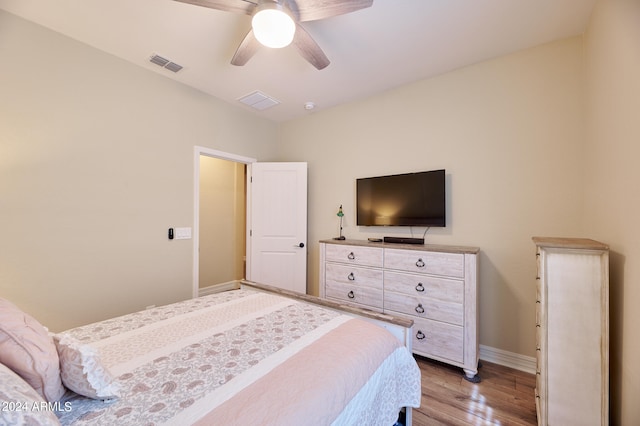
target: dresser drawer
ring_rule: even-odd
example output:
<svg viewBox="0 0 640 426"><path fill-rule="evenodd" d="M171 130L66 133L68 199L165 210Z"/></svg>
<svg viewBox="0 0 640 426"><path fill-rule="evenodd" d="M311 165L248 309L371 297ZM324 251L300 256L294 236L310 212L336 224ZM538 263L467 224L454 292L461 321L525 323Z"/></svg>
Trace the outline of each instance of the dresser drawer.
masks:
<svg viewBox="0 0 640 426"><path fill-rule="evenodd" d="M385 291L384 298L384 307L385 311L393 311L412 316L412 319L419 318L431 319L445 322L456 325L462 326L464 317L463 305L458 303L445 302L425 297L419 297Z"/></svg>
<svg viewBox="0 0 640 426"><path fill-rule="evenodd" d="M413 336L413 351L426 356L431 356L440 359L450 360L457 363L462 363L464 358L464 351L463 340L464 332L462 327L447 324L425 319L414 319Z"/></svg>
<svg viewBox="0 0 640 426"><path fill-rule="evenodd" d="M535 375L536 379L535 395L536 401L536 408L538 412L538 424L541 424L541 420L542 418L540 413L542 401L545 401L544 394L545 391L542 388L542 378L540 372L537 370Z"/></svg>
<svg viewBox="0 0 640 426"><path fill-rule="evenodd" d="M385 291L391 291L412 296L416 296L427 297L445 302L464 303L464 281L430 276L384 271L384 285Z"/></svg>
<svg viewBox="0 0 640 426"><path fill-rule="evenodd" d="M354 264L354 265L380 267L383 267L383 252L382 248L354 246L348 246L332 244L327 244L325 250L326 261Z"/></svg>
<svg viewBox="0 0 640 426"><path fill-rule="evenodd" d="M538 422L538 424L541 424L542 420L541 409L541 402L540 400L541 398L538 392L538 388L536 386L535 393L535 397L536 411ZM538 382L537 380L536 383Z"/></svg>
<svg viewBox="0 0 640 426"><path fill-rule="evenodd" d="M383 271L378 269L364 268L347 265L336 264L332 263L326 263L325 268L325 274L327 283L331 281L352 285L365 286L368 288L374 288L382 291L383 287Z"/></svg>
<svg viewBox="0 0 640 426"><path fill-rule="evenodd" d="M459 278L464 278L464 254L458 253L433 252L395 249L384 249L384 268L390 269L447 276Z"/></svg>
<svg viewBox="0 0 640 426"><path fill-rule="evenodd" d="M326 298L352 303L368 307L382 312L383 304L383 293L381 289L365 287L352 284L348 284L332 281L327 281L326 286Z"/></svg>

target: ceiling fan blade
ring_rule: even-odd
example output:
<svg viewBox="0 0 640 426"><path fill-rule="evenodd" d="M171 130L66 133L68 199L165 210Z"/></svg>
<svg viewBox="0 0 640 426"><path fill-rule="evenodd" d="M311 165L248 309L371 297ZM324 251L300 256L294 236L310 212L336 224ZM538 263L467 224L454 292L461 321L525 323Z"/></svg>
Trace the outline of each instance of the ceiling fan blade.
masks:
<svg viewBox="0 0 640 426"><path fill-rule="evenodd" d="M239 0L173 0L180 2L214 9L223 11L239 13L250 15L252 14L257 4L257 1Z"/></svg>
<svg viewBox="0 0 640 426"><path fill-rule="evenodd" d="M302 57L303 57L316 68L319 70L323 69L331 63L322 50L309 34L300 24L296 24L296 30L293 42L294 45Z"/></svg>
<svg viewBox="0 0 640 426"><path fill-rule="evenodd" d="M310 21L322 19L349 13L372 6L374 0L288 0L287 3L292 12L297 16L300 22Z"/></svg>
<svg viewBox="0 0 640 426"><path fill-rule="evenodd" d="M245 65L248 61L256 52L261 45L255 37L252 28L247 34L241 43L238 47L231 61L231 65L241 66Z"/></svg>

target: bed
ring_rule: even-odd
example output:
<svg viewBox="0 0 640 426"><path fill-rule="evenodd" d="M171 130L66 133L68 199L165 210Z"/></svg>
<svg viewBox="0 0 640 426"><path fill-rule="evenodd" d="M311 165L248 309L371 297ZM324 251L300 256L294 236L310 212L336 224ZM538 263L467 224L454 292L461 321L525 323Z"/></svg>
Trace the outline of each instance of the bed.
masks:
<svg viewBox="0 0 640 426"><path fill-rule="evenodd" d="M0 424L121 425L273 425L349 425L394 425L401 418L404 424L411 424L411 408L420 406L421 391L420 372L410 350L411 322L349 307L344 307L306 295L300 295L245 281L241 288L142 311L53 334L49 333L31 317L0 298Z"/></svg>

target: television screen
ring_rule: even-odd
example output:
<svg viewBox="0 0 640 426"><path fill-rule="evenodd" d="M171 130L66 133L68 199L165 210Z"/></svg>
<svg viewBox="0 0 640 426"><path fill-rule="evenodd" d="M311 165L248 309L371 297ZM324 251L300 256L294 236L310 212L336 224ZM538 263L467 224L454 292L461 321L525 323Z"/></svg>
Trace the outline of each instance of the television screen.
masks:
<svg viewBox="0 0 640 426"><path fill-rule="evenodd" d="M357 226L413 226L442 227L446 226L445 213L445 170L435 170L422 172L385 176L362 178L356 180Z"/></svg>

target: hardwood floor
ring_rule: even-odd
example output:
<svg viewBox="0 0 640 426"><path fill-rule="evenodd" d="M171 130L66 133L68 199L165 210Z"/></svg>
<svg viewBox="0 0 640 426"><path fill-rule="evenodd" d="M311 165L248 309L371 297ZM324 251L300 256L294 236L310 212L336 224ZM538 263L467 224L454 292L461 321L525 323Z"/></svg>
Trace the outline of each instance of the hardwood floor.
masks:
<svg viewBox="0 0 640 426"><path fill-rule="evenodd" d="M482 381L476 385L465 380L461 369L424 358L415 356L422 373L422 396L421 407L413 410L413 426L468 425L537 425L534 394L535 376L527 373L484 361L479 371Z"/></svg>

